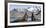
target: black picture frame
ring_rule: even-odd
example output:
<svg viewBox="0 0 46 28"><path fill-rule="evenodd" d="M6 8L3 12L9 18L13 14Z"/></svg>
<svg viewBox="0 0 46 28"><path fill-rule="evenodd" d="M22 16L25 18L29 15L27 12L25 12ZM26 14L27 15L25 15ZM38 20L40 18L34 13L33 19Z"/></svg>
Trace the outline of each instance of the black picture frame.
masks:
<svg viewBox="0 0 46 28"><path fill-rule="evenodd" d="M20 27L31 26L43 26L44 24L44 2L32 2L20 1L5 1L5 28L10 27ZM7 18L8 14L8 11L7 13L8 9L7 7L8 5L7 6L8 2L12 2L13 3L17 2L22 3L26 3L37 4L42 4L43 6L43 24L39 24L31 25L20 25L14 26L10 26L6 25L9 23L7 23L8 19L7 21L8 17Z"/></svg>

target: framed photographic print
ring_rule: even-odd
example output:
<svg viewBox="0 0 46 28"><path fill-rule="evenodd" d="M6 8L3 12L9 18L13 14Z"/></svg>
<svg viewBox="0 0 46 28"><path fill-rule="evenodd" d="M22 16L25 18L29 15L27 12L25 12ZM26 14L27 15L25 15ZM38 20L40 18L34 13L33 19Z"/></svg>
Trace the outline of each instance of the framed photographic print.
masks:
<svg viewBox="0 0 46 28"><path fill-rule="evenodd" d="M6 5L6 9L5 10L7 9L6 13L7 17L6 15L7 19L6 17L7 25L8 26L14 27L18 27L21 26L19 27L24 26L35 26L44 25L44 3L42 2L28 2L24 1L26 2L22 1L8 1Z"/></svg>

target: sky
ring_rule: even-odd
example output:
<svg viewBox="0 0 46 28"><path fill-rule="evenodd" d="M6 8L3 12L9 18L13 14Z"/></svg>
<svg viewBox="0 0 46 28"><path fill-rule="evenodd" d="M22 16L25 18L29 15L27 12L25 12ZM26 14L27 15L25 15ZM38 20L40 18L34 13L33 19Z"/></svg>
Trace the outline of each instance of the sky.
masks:
<svg viewBox="0 0 46 28"><path fill-rule="evenodd" d="M31 5L27 6L28 5L11 5L10 8L11 10L15 8L15 9L18 8L22 8L33 7Z"/></svg>
<svg viewBox="0 0 46 28"><path fill-rule="evenodd" d="M35 5L36 6L33 5L10 5L10 8L8 9L13 10L15 7L15 9L18 8L26 8L30 7L31 8L34 6L35 7L39 7L41 6L37 6Z"/></svg>

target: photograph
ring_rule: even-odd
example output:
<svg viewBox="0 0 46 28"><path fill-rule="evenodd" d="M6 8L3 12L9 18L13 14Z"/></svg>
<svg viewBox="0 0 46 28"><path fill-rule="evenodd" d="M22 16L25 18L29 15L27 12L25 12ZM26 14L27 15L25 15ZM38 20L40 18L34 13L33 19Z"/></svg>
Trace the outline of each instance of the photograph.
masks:
<svg viewBox="0 0 46 28"><path fill-rule="evenodd" d="M37 22L41 21L41 6L36 6L38 5L34 6L36 5L12 5L11 3L10 8L10 23L21 22L34 22L32 21Z"/></svg>
<svg viewBox="0 0 46 28"><path fill-rule="evenodd" d="M7 6L8 10L8 26L12 26L23 25L32 25L39 24L43 24L43 4L38 4L28 3L24 2L26 3L22 2L24 3L19 2L15 2L11 3L13 2L8 2L8 8Z"/></svg>

